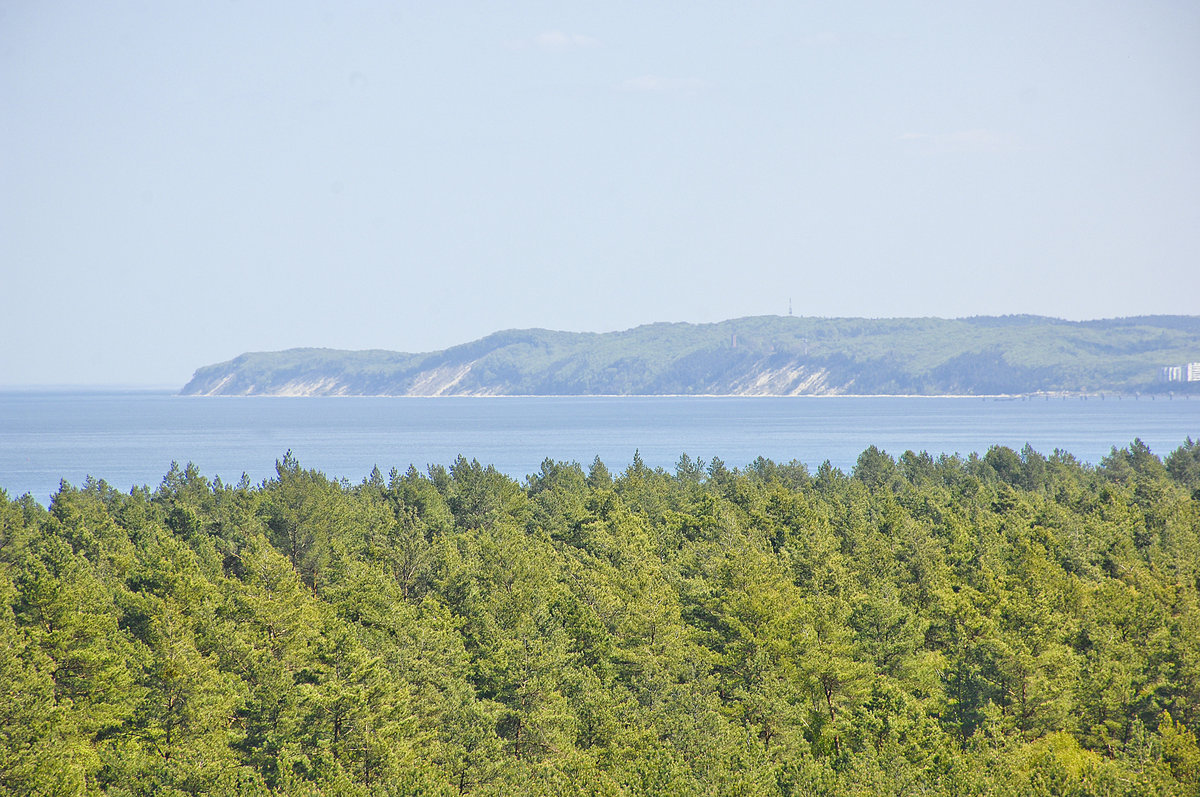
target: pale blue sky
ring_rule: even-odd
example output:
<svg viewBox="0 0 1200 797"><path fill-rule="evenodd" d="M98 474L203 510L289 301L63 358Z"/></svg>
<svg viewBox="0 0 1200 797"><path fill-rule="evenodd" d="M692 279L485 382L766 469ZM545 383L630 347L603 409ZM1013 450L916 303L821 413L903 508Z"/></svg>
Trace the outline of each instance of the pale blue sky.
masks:
<svg viewBox="0 0 1200 797"><path fill-rule="evenodd" d="M514 326L605 331L656 321L704 321L785 312L790 297L797 315L907 316L1030 313L1074 318L1200 312L1200 4L1193 2L582 3L0 2L0 385L39 383L183 384L195 368L248 351L307 346L430 351Z"/></svg>

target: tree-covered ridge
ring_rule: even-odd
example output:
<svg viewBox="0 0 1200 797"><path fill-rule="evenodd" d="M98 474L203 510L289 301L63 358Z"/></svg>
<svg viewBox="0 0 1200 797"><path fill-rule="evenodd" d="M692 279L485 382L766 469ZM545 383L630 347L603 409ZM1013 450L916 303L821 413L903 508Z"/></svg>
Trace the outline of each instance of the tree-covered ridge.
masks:
<svg viewBox="0 0 1200 797"><path fill-rule="evenodd" d="M1200 383L1158 383L1160 367L1200 361L1200 316L1158 316L1078 322L1031 316L982 317L962 319L870 319L761 316L710 324L653 324L607 334L512 329L442 351L422 354L314 349L248 353L227 362L199 368L182 393L200 395L606 395L991 394L1049 392L1200 390Z"/></svg>
<svg viewBox="0 0 1200 797"><path fill-rule="evenodd" d="M621 474L549 460L521 484L473 461L369 476L358 484L332 480L285 457L262 485L210 483L192 467L172 469L158 488L119 493L100 480L61 489L46 510L28 497L0 502L0 794L538 794L816 795L821 794L1196 795L1200 780L1200 445L1189 441L1162 462L1137 441L1091 468L1065 454L996 448L968 459L865 450L852 473L758 460L742 470L682 456L673 474L635 462Z"/></svg>

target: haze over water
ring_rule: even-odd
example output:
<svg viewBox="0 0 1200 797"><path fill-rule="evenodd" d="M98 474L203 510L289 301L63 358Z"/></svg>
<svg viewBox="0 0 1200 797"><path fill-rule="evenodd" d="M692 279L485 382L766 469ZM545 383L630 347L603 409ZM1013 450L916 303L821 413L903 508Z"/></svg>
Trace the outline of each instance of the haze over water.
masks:
<svg viewBox="0 0 1200 797"><path fill-rule="evenodd" d="M589 464L597 455L614 471L626 468L637 450L648 466L672 469L682 453L707 460L718 456L730 467L743 467L760 456L782 462L797 460L814 469L825 460L848 472L864 448L874 444L895 457L908 450L965 455L1002 444L1018 450L1027 442L1046 456L1058 447L1091 464L1139 437L1161 458L1189 437L1200 438L1200 401L1177 398L1037 399L1004 401L978 398L548 397L526 398L181 398L166 392L0 391L0 486L12 498L28 492L44 505L63 479L79 485L89 474L124 492L137 485L158 486L172 462L194 462L205 476L235 483L244 471L254 483L274 475L274 462L291 449L302 466L358 483L377 465L383 471L452 463L461 453L519 479L536 471L545 458Z"/></svg>

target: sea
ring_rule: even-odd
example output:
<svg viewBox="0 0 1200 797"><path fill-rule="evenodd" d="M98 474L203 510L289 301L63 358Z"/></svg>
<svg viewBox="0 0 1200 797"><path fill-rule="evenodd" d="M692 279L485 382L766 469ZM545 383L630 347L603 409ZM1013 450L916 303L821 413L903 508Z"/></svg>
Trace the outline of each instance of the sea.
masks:
<svg viewBox="0 0 1200 797"><path fill-rule="evenodd" d="M0 390L0 488L12 499L27 493L47 505L63 481L79 486L89 475L123 491L160 484L172 463L195 465L205 477L235 483L245 474L253 484L274 476L276 462L290 450L300 465L352 483L362 482L376 466L383 472L452 464L461 455L521 480L538 470L545 459L589 464L598 456L614 473L626 469L636 452L647 465L673 470L683 454L707 461L717 456L730 468L746 466L760 456L780 462L798 461L815 470L824 460L849 473L863 449L873 445L896 457L908 450L937 454L982 454L995 444L1019 449L1027 443L1045 455L1059 448L1092 465L1138 438L1163 457L1191 438L1200 440L1200 398L1109 396L1055 398L896 397L180 397L168 391L130 390Z"/></svg>

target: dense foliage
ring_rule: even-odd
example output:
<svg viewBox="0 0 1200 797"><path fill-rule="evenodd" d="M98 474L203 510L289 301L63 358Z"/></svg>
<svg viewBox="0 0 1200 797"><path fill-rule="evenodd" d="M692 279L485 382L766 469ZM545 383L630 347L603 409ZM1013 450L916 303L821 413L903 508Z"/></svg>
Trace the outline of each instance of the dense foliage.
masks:
<svg viewBox="0 0 1200 797"><path fill-rule="evenodd" d="M1175 392L1200 395L1200 383L1158 383L1160 367L1200 360L1200 316L1160 316L1075 322L1032 316L901 319L823 318L760 316L709 324L660 323L604 334L512 329L442 351L422 354L308 349L243 354L231 361L198 368L183 394L433 395L438 394L530 395L797 394L988 394L1050 392Z"/></svg>
<svg viewBox="0 0 1200 797"><path fill-rule="evenodd" d="M522 485L473 460L342 483L301 467L289 454L262 485L210 483L193 468L173 468L159 488L122 494L100 480L61 489L46 510L29 497L0 501L0 794L532 794L815 795L819 794L1196 795L1200 780L1200 446L1190 441L1162 462L1137 441L1091 468L1066 455L996 448L968 459L864 451L853 473L759 460L741 471L682 457L673 474L634 463L622 473L549 461Z"/></svg>

